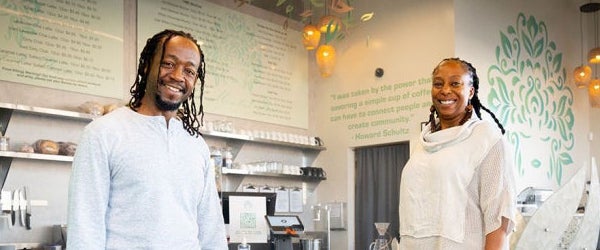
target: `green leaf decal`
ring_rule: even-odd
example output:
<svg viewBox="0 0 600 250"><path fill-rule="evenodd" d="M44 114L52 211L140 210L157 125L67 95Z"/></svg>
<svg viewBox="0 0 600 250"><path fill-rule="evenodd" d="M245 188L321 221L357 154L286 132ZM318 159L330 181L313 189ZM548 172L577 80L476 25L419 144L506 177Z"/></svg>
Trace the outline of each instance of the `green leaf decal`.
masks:
<svg viewBox="0 0 600 250"><path fill-rule="evenodd" d="M488 67L487 78L490 87L487 97L487 105L505 127L511 127L507 133L510 142L514 147L514 162L518 169L517 173L522 176L528 172L537 169L545 169L548 179L554 181L560 186L564 168L573 166L572 150L575 144L573 130L575 122L573 111L573 92L566 82L567 72L563 65L563 53L558 50L543 21L537 21L535 17L519 13L514 26L510 25L504 30L499 31L499 44L495 47L494 54L496 62Z"/></svg>
<svg viewBox="0 0 600 250"><path fill-rule="evenodd" d="M539 39L535 44L533 52L534 57L536 57L540 56L544 48L544 39L542 38L543 39Z"/></svg>
<svg viewBox="0 0 600 250"><path fill-rule="evenodd" d="M510 42L504 33L500 32L502 48L503 53L504 51L504 56L508 58L511 58L512 56L512 50Z"/></svg>
<svg viewBox="0 0 600 250"><path fill-rule="evenodd" d="M510 34L514 34L512 35L516 34L515 30L513 26L509 26L507 30L507 32Z"/></svg>
<svg viewBox="0 0 600 250"><path fill-rule="evenodd" d="M531 40L523 31L521 34L522 36L525 49L527 52L529 56L533 57L534 53L533 52L533 45Z"/></svg>
<svg viewBox="0 0 600 250"><path fill-rule="evenodd" d="M553 72L559 72L561 70L562 64L562 53L560 53L555 56L554 57L552 63L553 68Z"/></svg>

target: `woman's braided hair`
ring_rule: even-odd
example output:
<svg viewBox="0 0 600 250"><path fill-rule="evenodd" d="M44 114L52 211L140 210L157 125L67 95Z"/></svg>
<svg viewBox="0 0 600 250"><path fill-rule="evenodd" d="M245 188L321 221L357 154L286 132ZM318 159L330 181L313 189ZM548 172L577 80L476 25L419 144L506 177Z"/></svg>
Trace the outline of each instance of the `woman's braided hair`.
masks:
<svg viewBox="0 0 600 250"><path fill-rule="evenodd" d="M200 128L203 122L204 115L202 102L205 80L205 67L204 54L201 49L196 40L191 34L181 31L170 30L168 29L159 33L148 39L146 44L140 55L139 64L135 83L131 87L130 92L132 96L128 104L133 110L141 106L141 101L145 94L148 77L150 70L145 70L150 68L153 63L153 57L156 52L159 45L161 45L163 53L169 40L173 37L180 36L189 39L195 43L200 53L200 63L197 72L198 77L200 80L200 105L196 110L195 97L195 87L189 97L182 103L182 107L178 110L177 115L182 121L184 128L193 136L197 136L201 135ZM198 121L198 115L200 115L200 121ZM161 61L162 59L164 55L161 55Z"/></svg>
<svg viewBox="0 0 600 250"><path fill-rule="evenodd" d="M432 75L436 72L441 64L445 62L452 61L458 62L462 64L466 68L470 75L472 79L472 83L474 90L474 94L470 102L477 116L481 119L481 109L485 110L493 119L503 134L506 132L504 128L497 118L494 113L484 106L481 102L478 96L479 84L479 78L477 75L476 70L472 65L472 64L459 58L446 58L441 61L433 70ZM433 107L430 109L431 113L430 118L430 123L432 119L435 111L436 114L436 111ZM435 126L433 122L431 125Z"/></svg>

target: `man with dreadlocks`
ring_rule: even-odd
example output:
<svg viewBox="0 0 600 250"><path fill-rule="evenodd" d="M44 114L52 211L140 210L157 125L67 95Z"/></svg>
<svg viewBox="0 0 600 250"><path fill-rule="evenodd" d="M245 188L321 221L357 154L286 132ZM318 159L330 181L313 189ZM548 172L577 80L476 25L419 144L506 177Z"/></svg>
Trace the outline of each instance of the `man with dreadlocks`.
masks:
<svg viewBox="0 0 600 250"><path fill-rule="evenodd" d="M200 135L199 128L203 115L202 97L204 86L204 56L195 39L189 34L179 31L165 30L149 38L140 56L136 80L131 89L132 97L127 107L122 107L92 122L85 128L74 159L69 191L67 248L72 250L91 249L227 249L226 234L213 172L209 167L209 148ZM200 79L200 104L197 110L194 101L194 88Z"/></svg>
<svg viewBox="0 0 600 250"><path fill-rule="evenodd" d="M508 249L507 236L514 226L516 206L516 199L512 163L509 147L503 135L505 130L491 111L482 105L478 96L479 80L474 67L469 63L458 58L448 58L439 63L432 73L432 102L429 126L423 130L416 146L403 170L400 187L400 245L402 249ZM496 124L481 118L480 108L488 112Z"/></svg>

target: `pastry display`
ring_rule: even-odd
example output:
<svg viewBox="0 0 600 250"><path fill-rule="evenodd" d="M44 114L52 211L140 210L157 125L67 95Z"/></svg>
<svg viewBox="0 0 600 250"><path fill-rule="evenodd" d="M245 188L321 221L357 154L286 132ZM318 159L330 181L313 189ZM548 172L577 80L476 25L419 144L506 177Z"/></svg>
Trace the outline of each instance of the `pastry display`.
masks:
<svg viewBox="0 0 600 250"><path fill-rule="evenodd" d="M33 148L35 153L47 154L56 155L59 153L59 146L57 142L51 140L43 139L39 139L41 140L38 140L33 144Z"/></svg>
<svg viewBox="0 0 600 250"><path fill-rule="evenodd" d="M34 146L30 145L24 144L26 145L22 145L20 149L20 152L27 153L33 153L35 152L33 147Z"/></svg>
<svg viewBox="0 0 600 250"><path fill-rule="evenodd" d="M61 155L69 156L73 156L75 153L77 146L78 145L72 142L58 142L59 150L58 154Z"/></svg>
<svg viewBox="0 0 600 250"><path fill-rule="evenodd" d="M104 114L104 106L101 104L97 102L93 101L88 101L84 103L78 108L80 108L82 112L96 116L100 116Z"/></svg>

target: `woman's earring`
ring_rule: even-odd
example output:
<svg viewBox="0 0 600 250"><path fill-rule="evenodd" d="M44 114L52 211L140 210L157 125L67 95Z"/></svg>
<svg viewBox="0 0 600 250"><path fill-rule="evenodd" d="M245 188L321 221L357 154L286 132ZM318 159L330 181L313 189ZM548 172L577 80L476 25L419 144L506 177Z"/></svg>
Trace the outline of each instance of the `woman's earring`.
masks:
<svg viewBox="0 0 600 250"><path fill-rule="evenodd" d="M459 123L461 125L462 125L471 118L473 109L473 104L472 106L471 101L469 98L468 104L465 109L465 114Z"/></svg>
<svg viewBox="0 0 600 250"><path fill-rule="evenodd" d="M470 103L467 107L466 105L466 109L465 109L467 113L471 113L473 109L473 107Z"/></svg>
<svg viewBox="0 0 600 250"><path fill-rule="evenodd" d="M434 132L436 128L435 119L435 115L436 110L434 105L433 104L430 108L429 122L430 126L430 131L433 132Z"/></svg>
<svg viewBox="0 0 600 250"><path fill-rule="evenodd" d="M471 113L473 110L473 104L472 106L471 101L469 98L468 102L468 106L467 104L465 111L466 110L467 113Z"/></svg>

